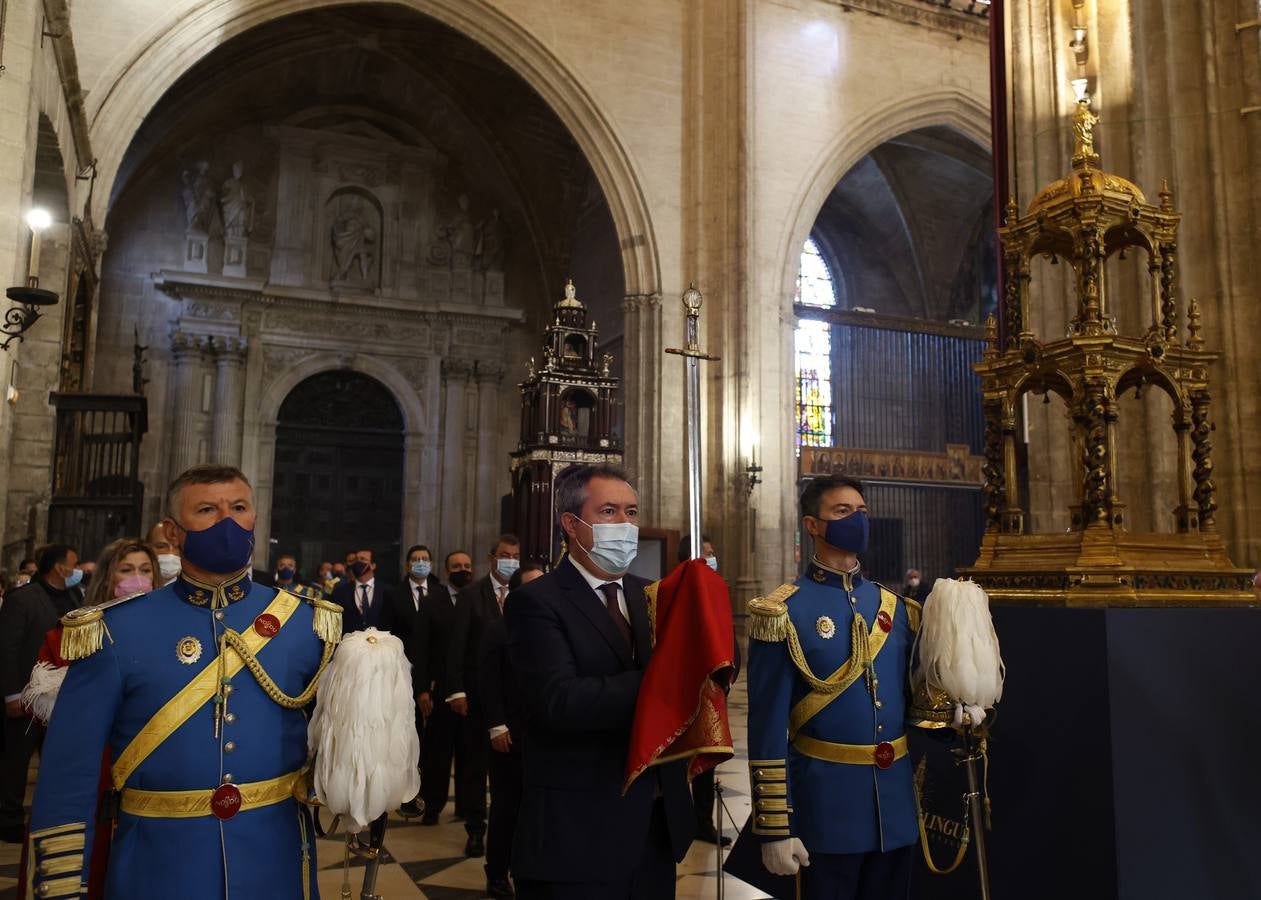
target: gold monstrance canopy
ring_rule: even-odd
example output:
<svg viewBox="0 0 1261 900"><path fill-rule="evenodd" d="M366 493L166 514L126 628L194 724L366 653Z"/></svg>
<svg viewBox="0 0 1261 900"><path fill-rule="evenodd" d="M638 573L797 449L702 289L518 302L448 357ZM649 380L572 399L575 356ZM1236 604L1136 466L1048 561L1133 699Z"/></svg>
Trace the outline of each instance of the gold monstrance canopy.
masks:
<svg viewBox="0 0 1261 900"><path fill-rule="evenodd" d="M1077 104L1072 121L1074 148L1071 173L1040 190L1022 217L1012 201L1000 232L1005 270L1002 302L1007 326L1001 345L991 318L989 348L975 369L981 377L985 420L985 533L978 562L967 570L997 602L1077 606L1227 605L1253 602L1249 571L1233 566L1214 521L1217 504L1213 485L1209 369L1219 354L1205 350L1197 301L1183 308L1177 286L1177 235L1180 218L1166 181L1154 206L1134 181L1103 171L1093 141L1098 120L1086 98ZM1177 440L1177 502L1172 533L1131 533L1117 488L1118 434L1126 424L1118 401L1127 390L1163 390L1173 402L1172 427ZM1076 489L1067 533L1030 534L1020 500L1017 465L1017 421L1023 395L1050 392L1062 397L1070 414ZM1046 340L1031 327L1031 261L1040 253L1072 266L1075 306L1066 336ZM1119 334L1104 274L1111 258L1130 249L1147 254L1152 281L1144 334Z"/></svg>

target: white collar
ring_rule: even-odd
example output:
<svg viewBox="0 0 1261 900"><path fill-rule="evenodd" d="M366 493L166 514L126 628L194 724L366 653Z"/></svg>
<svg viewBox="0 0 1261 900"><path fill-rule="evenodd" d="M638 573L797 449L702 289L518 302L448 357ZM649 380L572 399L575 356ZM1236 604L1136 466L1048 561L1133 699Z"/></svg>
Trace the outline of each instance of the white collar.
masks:
<svg viewBox="0 0 1261 900"><path fill-rule="evenodd" d="M366 586L374 591L375 587L375 576L365 582L361 582L356 579L355 581L356 591Z"/></svg>
<svg viewBox="0 0 1261 900"><path fill-rule="evenodd" d="M596 576L575 559L572 555L567 555L568 559L591 587L593 591L599 592L602 585L612 583L625 590L622 581L624 576L620 576L614 579L606 579Z"/></svg>

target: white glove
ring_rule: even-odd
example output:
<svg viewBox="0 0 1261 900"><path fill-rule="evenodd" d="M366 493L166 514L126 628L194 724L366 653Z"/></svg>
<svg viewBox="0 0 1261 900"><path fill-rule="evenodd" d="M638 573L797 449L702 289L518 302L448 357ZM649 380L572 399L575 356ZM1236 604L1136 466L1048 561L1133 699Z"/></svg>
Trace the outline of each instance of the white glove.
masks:
<svg viewBox="0 0 1261 900"><path fill-rule="evenodd" d="M795 875L801 866L809 866L809 854L800 839L793 837L787 839L761 844L761 854L764 867L774 875L785 876Z"/></svg>

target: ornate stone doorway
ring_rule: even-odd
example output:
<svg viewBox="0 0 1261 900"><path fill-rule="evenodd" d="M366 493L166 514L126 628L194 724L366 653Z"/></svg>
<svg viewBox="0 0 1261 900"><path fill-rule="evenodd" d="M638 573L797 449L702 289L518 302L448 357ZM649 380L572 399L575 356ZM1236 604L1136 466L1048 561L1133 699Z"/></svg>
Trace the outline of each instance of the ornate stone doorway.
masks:
<svg viewBox="0 0 1261 900"><path fill-rule="evenodd" d="M280 408L276 430L269 565L282 553L296 556L303 577L311 577L322 560L337 561L352 549L371 548L378 564L378 577L393 583L400 570L404 492L404 418L396 399L382 383L366 375L345 368L316 373L302 381L288 394Z"/></svg>

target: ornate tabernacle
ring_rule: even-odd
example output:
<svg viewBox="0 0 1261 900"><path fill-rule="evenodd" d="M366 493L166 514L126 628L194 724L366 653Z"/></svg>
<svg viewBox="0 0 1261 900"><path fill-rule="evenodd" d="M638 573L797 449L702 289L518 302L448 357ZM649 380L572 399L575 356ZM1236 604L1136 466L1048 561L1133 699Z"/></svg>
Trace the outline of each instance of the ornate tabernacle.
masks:
<svg viewBox="0 0 1261 900"><path fill-rule="evenodd" d="M1204 349L1199 308L1194 298L1184 311L1177 289L1177 231L1180 218L1166 182L1153 206L1133 181L1102 171L1092 138L1097 119L1086 100L1079 103L1073 118L1074 148L1071 173L1038 192L1024 217L1010 202L1003 228L1005 333L1001 345L991 317L988 351L974 369L981 375L985 421L985 495L986 531L977 563L967 570L997 602L1078 606L1221 605L1252 602L1249 571L1234 567L1214 523L1216 503L1212 473L1209 367L1219 354ZM1122 422L1118 400L1127 390L1159 389L1171 396L1178 451L1178 497L1173 534L1128 532L1124 506L1117 492L1117 438ZM1058 393L1069 410L1080 481L1067 534L1029 534L1019 503L1017 464L1017 417L1023 394ZM1105 288L1104 269L1111 257L1132 247L1147 252L1153 282L1150 327L1142 335L1118 335ZM1069 263L1075 275L1076 308L1066 336L1044 341L1031 330L1030 267L1037 253Z"/></svg>
<svg viewBox="0 0 1261 900"><path fill-rule="evenodd" d="M612 355L599 353L598 325L588 318L586 307L577 297L572 280L566 283L564 297L554 305L553 322L546 328L541 360L530 359L526 380L521 383L521 435L518 449L512 455L513 513L514 529L522 542L521 557L543 565L550 565L558 551L553 509L553 484L555 476L572 462L621 464L622 442L613 432L619 379L611 375Z"/></svg>

